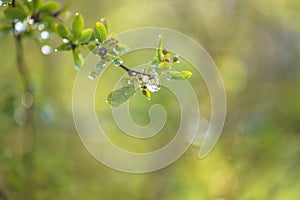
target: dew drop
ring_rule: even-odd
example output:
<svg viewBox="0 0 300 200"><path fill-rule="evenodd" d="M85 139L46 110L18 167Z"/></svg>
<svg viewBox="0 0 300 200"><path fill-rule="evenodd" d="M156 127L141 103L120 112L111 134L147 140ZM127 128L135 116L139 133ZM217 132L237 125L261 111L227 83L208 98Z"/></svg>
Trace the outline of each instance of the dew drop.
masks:
<svg viewBox="0 0 300 200"><path fill-rule="evenodd" d="M77 69L77 72L80 68L80 66L76 65L74 67L76 71Z"/></svg>
<svg viewBox="0 0 300 200"><path fill-rule="evenodd" d="M49 32L45 31L44 30L41 34L41 38L45 40L47 40L48 39L50 35Z"/></svg>
<svg viewBox="0 0 300 200"><path fill-rule="evenodd" d="M3 2L1 0L0 2L0 6L2 6Z"/></svg>
<svg viewBox="0 0 300 200"><path fill-rule="evenodd" d="M28 22L31 26L32 25L34 24L34 20L33 19L29 19Z"/></svg>
<svg viewBox="0 0 300 200"><path fill-rule="evenodd" d="M22 126L26 123L27 117L27 116L26 112L24 108L20 106L21 107L19 107L15 110L14 115L13 117L15 122L19 125Z"/></svg>
<svg viewBox="0 0 300 200"><path fill-rule="evenodd" d="M54 52L58 52L58 50L56 49L54 49Z"/></svg>
<svg viewBox="0 0 300 200"><path fill-rule="evenodd" d="M69 40L64 38L64 39L61 40L65 43L68 43L69 41Z"/></svg>
<svg viewBox="0 0 300 200"><path fill-rule="evenodd" d="M28 2L32 2L32 0L27 0Z"/></svg>
<svg viewBox="0 0 300 200"><path fill-rule="evenodd" d="M41 24L38 26L38 30L42 31L45 27L45 25L43 24Z"/></svg>
<svg viewBox="0 0 300 200"><path fill-rule="evenodd" d="M25 27L24 23L20 22L17 22L15 25L15 29L17 32L21 32L25 30L26 27Z"/></svg>
<svg viewBox="0 0 300 200"><path fill-rule="evenodd" d="M49 55L50 54L52 50L50 46L46 45L44 45L43 47L42 45L41 52L45 55Z"/></svg>
<svg viewBox="0 0 300 200"><path fill-rule="evenodd" d="M34 100L32 94L28 93L26 93L22 96L21 101L22 105L26 108L30 108L32 105Z"/></svg>

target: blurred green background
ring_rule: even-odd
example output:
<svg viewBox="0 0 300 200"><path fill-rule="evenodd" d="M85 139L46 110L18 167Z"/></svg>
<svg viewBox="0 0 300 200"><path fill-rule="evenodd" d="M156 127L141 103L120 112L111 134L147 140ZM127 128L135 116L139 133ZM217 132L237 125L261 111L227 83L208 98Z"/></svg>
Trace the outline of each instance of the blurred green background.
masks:
<svg viewBox="0 0 300 200"><path fill-rule="evenodd" d="M101 17L106 17L110 24L110 29L116 33L139 27L155 26L174 29L190 36L203 45L216 63L224 80L227 96L227 116L224 129L220 139L212 152L203 160L197 159L198 147L191 147L180 159L170 166L156 172L144 174L129 174L116 171L104 166L90 155L81 143L76 131L72 115L72 88L76 73L70 53L56 53L46 56L41 54L39 44L28 40L24 42L25 58L35 85L34 131L25 137L27 129L22 125L22 103L24 99L21 78L18 73L15 59L16 53L13 38L8 35L0 37L0 199L144 199L148 200L157 199L184 200L204 199L227 200L298 199L300 195L300 54L300 2L296 0L213 0L209 1L199 0L151 0L110 0L73 0L69 10L81 12L86 21L86 26L90 27ZM168 141L176 129L179 118L177 111L170 106L169 99L172 95L166 89L155 96L152 102L148 102L140 95L136 95L130 104L133 119L139 124L144 125L149 121L147 112L152 103L162 103L170 113L163 136L150 147L144 142L127 143L113 121L107 118L104 125L112 130L112 137L116 143L132 150L144 150L148 148L158 148ZM190 81L201 86L196 88L200 107L205 118L210 119L210 104L209 95L201 77L196 75ZM109 90L109 78L105 78L103 93L99 85L99 103ZM116 78L123 73L117 69L112 69L107 71L107 77ZM109 105L101 104L106 106L97 109L98 115L110 113ZM137 56L129 56L125 62L132 62ZM172 100L172 106L177 105L176 100ZM31 145L33 137L36 141Z"/></svg>

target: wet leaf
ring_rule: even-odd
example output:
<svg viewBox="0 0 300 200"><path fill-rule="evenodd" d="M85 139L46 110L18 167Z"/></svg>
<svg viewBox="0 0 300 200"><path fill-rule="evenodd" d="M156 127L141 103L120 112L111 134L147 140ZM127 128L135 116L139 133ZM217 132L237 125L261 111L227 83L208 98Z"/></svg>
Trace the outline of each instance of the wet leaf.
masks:
<svg viewBox="0 0 300 200"><path fill-rule="evenodd" d="M41 14L46 14L53 13L59 10L60 8L60 4L56 2L50 1L48 2L46 2L41 6L40 11Z"/></svg>
<svg viewBox="0 0 300 200"><path fill-rule="evenodd" d="M180 72L176 71L167 71L162 74L168 79L169 79L184 80L185 78Z"/></svg>
<svg viewBox="0 0 300 200"><path fill-rule="evenodd" d="M70 30L63 24L62 23L58 23L57 25L56 23L56 28L55 26L57 34L62 38L69 39L67 40L72 40L72 36Z"/></svg>
<svg viewBox="0 0 300 200"><path fill-rule="evenodd" d="M75 69L79 69L82 65L83 61L83 58L81 54L80 53L78 48L75 48L73 51L73 57L75 65Z"/></svg>
<svg viewBox="0 0 300 200"><path fill-rule="evenodd" d="M74 19L73 18L72 31L74 39L74 41L79 40L81 36L82 32L84 28L84 20L81 14L80 13L76 13Z"/></svg>
<svg viewBox="0 0 300 200"><path fill-rule="evenodd" d="M89 77L89 78L93 80L93 79L97 78L97 77L103 70L106 66L105 62L101 61L99 61L94 67L92 71L90 72Z"/></svg>
<svg viewBox="0 0 300 200"><path fill-rule="evenodd" d="M89 41L93 33L93 30L91 29L86 29L82 31L80 40L79 41L80 43L84 43Z"/></svg>
<svg viewBox="0 0 300 200"><path fill-rule="evenodd" d="M91 52L95 55L98 55L99 51L99 48L93 43L89 44L87 46L90 52Z"/></svg>
<svg viewBox="0 0 300 200"><path fill-rule="evenodd" d="M134 85L134 78L127 76L126 76L121 79L121 83L123 86Z"/></svg>
<svg viewBox="0 0 300 200"><path fill-rule="evenodd" d="M105 27L101 22L97 22L95 26L94 31L96 37L101 44L107 37L107 31Z"/></svg>
<svg viewBox="0 0 300 200"><path fill-rule="evenodd" d="M107 20L105 18L101 18L100 21L105 27L105 28L108 33L108 27Z"/></svg>
<svg viewBox="0 0 300 200"><path fill-rule="evenodd" d="M134 95L135 91L135 87L133 85L129 85L116 90L110 93L107 98L107 103L114 107L117 107L124 103L128 101L131 96Z"/></svg>
<svg viewBox="0 0 300 200"><path fill-rule="evenodd" d="M54 50L59 52L60 51L68 51L72 49L70 44L68 43L64 43L60 45Z"/></svg>

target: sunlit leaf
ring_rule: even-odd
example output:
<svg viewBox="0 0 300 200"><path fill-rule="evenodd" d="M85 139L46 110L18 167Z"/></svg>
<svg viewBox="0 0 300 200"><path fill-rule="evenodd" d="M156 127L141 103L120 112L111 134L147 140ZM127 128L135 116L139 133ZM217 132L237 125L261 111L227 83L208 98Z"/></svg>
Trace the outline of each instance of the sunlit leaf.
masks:
<svg viewBox="0 0 300 200"><path fill-rule="evenodd" d="M79 40L80 43L84 43L89 41L93 33L93 30L91 29L86 29L82 31L81 38Z"/></svg>
<svg viewBox="0 0 300 200"><path fill-rule="evenodd" d="M73 38L74 36L74 41L79 40L81 36L84 26L84 20L81 14L80 13L76 13L74 18L73 21L72 28Z"/></svg>
<svg viewBox="0 0 300 200"><path fill-rule="evenodd" d="M107 103L108 103L114 107L117 107L124 103L128 101L131 96L135 93L135 87L133 85L129 85L116 90L110 93L107 98Z"/></svg>
<svg viewBox="0 0 300 200"><path fill-rule="evenodd" d="M94 31L96 37L100 43L104 41L107 37L107 32L105 27L101 22L97 22L95 26Z"/></svg>
<svg viewBox="0 0 300 200"><path fill-rule="evenodd" d="M148 99L146 100L151 100L151 93L150 92L147 88L142 90L143 95Z"/></svg>
<svg viewBox="0 0 300 200"><path fill-rule="evenodd" d="M56 24L56 31L60 37L70 40L72 40L72 36L70 31L64 24L60 23Z"/></svg>
<svg viewBox="0 0 300 200"><path fill-rule="evenodd" d="M100 21L105 27L105 28L108 33L108 27L107 20L105 18L101 18Z"/></svg>
<svg viewBox="0 0 300 200"><path fill-rule="evenodd" d="M188 71L182 71L180 72L182 76L186 79L188 79L192 76L192 72Z"/></svg>
<svg viewBox="0 0 300 200"><path fill-rule="evenodd" d="M49 2L46 2L41 6L40 11L41 14L46 14L55 12L59 10L60 6L60 4L56 2L51 1L47 1Z"/></svg>
<svg viewBox="0 0 300 200"><path fill-rule="evenodd" d="M157 50L157 56L160 62L164 61L163 60L163 54L162 50L163 40L161 35L159 35L159 38Z"/></svg>
<svg viewBox="0 0 300 200"><path fill-rule="evenodd" d="M68 43L64 43L60 45L54 50L57 51L68 51L72 49L70 44Z"/></svg>

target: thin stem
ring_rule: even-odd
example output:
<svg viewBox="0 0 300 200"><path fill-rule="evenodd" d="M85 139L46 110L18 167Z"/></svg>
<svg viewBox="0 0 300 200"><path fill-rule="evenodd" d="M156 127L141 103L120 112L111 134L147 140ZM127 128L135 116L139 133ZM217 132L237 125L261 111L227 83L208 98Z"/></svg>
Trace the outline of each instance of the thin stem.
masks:
<svg viewBox="0 0 300 200"><path fill-rule="evenodd" d="M126 71L127 71L127 72L129 76L133 76L137 74L142 74L140 75L148 76L151 80L153 77L154 76L146 73L145 73L130 69L122 64L118 66L120 67Z"/></svg>

